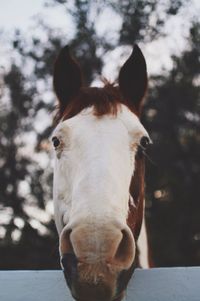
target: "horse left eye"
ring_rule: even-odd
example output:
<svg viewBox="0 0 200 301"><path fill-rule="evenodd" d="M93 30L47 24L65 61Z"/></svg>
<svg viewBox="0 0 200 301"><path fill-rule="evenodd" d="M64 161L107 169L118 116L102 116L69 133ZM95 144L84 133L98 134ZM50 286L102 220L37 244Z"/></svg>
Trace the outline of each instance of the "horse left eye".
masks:
<svg viewBox="0 0 200 301"><path fill-rule="evenodd" d="M150 141L149 137L145 136L143 136L140 141L140 146L144 149L145 149L149 146L150 142Z"/></svg>
<svg viewBox="0 0 200 301"><path fill-rule="evenodd" d="M60 141L55 135L52 139L53 144L55 148L59 146L60 145Z"/></svg>

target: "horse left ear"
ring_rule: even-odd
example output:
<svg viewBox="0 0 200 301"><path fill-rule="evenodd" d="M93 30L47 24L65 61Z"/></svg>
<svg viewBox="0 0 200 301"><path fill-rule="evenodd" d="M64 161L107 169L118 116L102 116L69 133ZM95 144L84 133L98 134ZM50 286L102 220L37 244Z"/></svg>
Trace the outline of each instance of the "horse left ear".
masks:
<svg viewBox="0 0 200 301"><path fill-rule="evenodd" d="M146 62L144 57L139 47L135 44L131 55L122 67L119 74L119 84L120 90L125 100L129 107L133 109L140 116L143 101L147 88L147 73Z"/></svg>
<svg viewBox="0 0 200 301"><path fill-rule="evenodd" d="M59 110L60 116L61 116L67 106L73 98L74 97L78 94L80 89L82 85L82 76L79 64L75 61L75 59L71 56L68 45L66 45L60 52L57 58L54 66L53 83L54 89L58 98L59 102Z"/></svg>

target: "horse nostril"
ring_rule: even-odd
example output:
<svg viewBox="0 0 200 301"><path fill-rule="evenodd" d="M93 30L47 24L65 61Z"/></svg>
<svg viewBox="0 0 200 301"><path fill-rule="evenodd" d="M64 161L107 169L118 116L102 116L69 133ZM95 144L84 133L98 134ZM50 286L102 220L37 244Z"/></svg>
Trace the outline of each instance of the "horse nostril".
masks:
<svg viewBox="0 0 200 301"><path fill-rule="evenodd" d="M61 258L61 263L62 265L65 278L69 287L71 287L71 285L73 281L77 276L77 259L75 255L76 254L70 253L66 254L64 254Z"/></svg>
<svg viewBox="0 0 200 301"><path fill-rule="evenodd" d="M116 252L114 258L114 262L117 264L122 265L124 269L128 269L131 265L133 262L135 255L135 242L132 234L129 229L125 229L121 231L123 235Z"/></svg>
<svg viewBox="0 0 200 301"><path fill-rule="evenodd" d="M70 238L71 233L72 231L71 229L67 229L66 231L65 227L61 233L60 240L60 250L61 254L65 254L72 253L70 254L74 253L72 244Z"/></svg>
<svg viewBox="0 0 200 301"><path fill-rule="evenodd" d="M67 253L69 254L65 254L61 257L61 261L63 268L63 269L67 271L71 269L71 267L75 267L77 264L77 260L75 254L71 253Z"/></svg>

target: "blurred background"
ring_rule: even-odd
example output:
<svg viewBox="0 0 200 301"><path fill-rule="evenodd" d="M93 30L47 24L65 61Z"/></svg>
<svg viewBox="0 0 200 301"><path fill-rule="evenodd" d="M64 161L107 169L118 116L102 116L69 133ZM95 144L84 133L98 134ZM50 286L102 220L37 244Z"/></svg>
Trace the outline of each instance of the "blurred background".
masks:
<svg viewBox="0 0 200 301"><path fill-rule="evenodd" d="M59 268L58 247L58 240L53 218L52 193L52 163L48 138L52 130L52 121L56 100L52 90L52 72L55 58L62 46L68 43L80 63L85 75L85 83L101 86L100 74L112 81L116 80L119 68L128 57L134 43L138 43L146 57L149 76L149 91L142 118L143 123L149 132L154 143L148 155L146 173L146 215L150 238L153 260L156 266L183 266L200 265L200 45L200 2L196 0L126 0L122 1L112 0L68 0L37 0L33 1L19 0L0 0L0 7L0 225L0 269L50 269Z"/></svg>

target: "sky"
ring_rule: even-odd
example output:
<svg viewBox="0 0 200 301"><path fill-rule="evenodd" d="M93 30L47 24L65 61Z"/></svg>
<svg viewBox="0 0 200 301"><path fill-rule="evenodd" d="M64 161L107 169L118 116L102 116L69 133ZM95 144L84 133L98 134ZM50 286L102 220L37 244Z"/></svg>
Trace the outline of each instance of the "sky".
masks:
<svg viewBox="0 0 200 301"><path fill-rule="evenodd" d="M35 22L38 17L53 28L56 28L62 30L67 28L67 33L73 33L74 28L71 19L66 17L63 5L51 6L45 7L45 3L51 4L51 0L36 0L32 1L24 0L0 0L0 35L3 30L5 36L7 37L7 41L3 40L0 47L0 65L5 66L8 55L6 43L8 42L9 37L16 27L26 34L36 31ZM147 59L148 68L150 73L158 73L162 69L169 69L173 66L170 57L171 53L179 54L185 47L186 43L186 39L189 29L189 19L199 18L200 12L200 0L192 0L188 2L187 7L180 12L179 16L169 18L164 30L167 34L167 38L161 38L146 45L142 45L142 49ZM115 29L119 28L121 23L120 19L116 15L113 16L111 11L107 10L101 18L97 19L97 29L100 34L104 34L107 28L113 33ZM103 70L104 76L111 77L116 71L112 62L116 60L120 55L124 61L123 53L124 49L119 48L108 55L105 61L106 65ZM126 49L125 56L127 56L131 49ZM68 4L73 4L73 0L68 0ZM115 22L112 21L115 16Z"/></svg>
<svg viewBox="0 0 200 301"><path fill-rule="evenodd" d="M37 14L42 14L45 18L50 20L50 23L54 23L59 26L66 26L66 18L64 18L64 14L61 7L53 8L45 8L44 6L45 2L50 2L52 1L36 0L32 1L24 0L0 0L0 27L8 30L12 29L16 27L22 29L27 29L35 18ZM49 12L45 13L45 10Z"/></svg>

